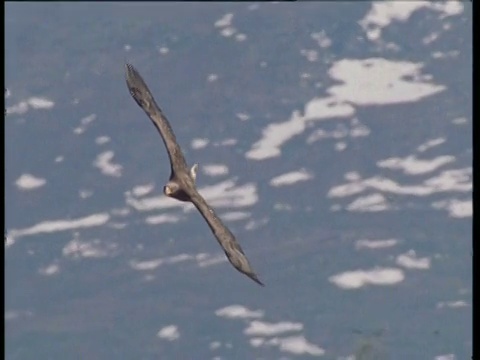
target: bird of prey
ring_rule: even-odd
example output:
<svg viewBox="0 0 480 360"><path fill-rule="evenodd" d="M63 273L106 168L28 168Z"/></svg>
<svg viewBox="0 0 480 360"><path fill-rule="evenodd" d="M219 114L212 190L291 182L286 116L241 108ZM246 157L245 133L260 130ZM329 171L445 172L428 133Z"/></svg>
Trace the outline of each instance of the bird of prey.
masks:
<svg viewBox="0 0 480 360"><path fill-rule="evenodd" d="M196 173L198 165L194 164L190 170L187 167L186 161L174 134L169 122L155 101L148 87L136 69L131 65L127 63L125 66L126 76L126 82L130 93L133 98L149 117L160 134L167 150L169 156L171 171L170 177L163 189L165 195L180 201L187 201L193 203L207 223L218 242L223 249L230 263L240 272L244 274L260 285L264 286L250 265L248 260L241 247L237 242L233 234L221 221L214 211L207 203L197 190L195 185Z"/></svg>

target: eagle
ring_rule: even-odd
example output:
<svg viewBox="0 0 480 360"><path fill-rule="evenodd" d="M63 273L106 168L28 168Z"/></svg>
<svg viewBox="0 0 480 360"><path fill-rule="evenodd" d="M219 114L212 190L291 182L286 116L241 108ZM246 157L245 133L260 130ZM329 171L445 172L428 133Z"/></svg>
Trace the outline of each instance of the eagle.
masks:
<svg viewBox="0 0 480 360"><path fill-rule="evenodd" d="M144 111L153 123L160 134L167 150L170 162L170 177L163 189L164 195L183 202L190 202L195 206L207 223L218 242L224 251L227 258L234 268L247 276L258 284L264 286L252 268L244 252L233 234L222 222L215 212L207 203L197 190L195 183L198 164L194 164L190 169L188 169L185 158L168 120L156 102L148 87L137 70L131 64L125 63L126 80L127 86L131 95L136 102Z"/></svg>

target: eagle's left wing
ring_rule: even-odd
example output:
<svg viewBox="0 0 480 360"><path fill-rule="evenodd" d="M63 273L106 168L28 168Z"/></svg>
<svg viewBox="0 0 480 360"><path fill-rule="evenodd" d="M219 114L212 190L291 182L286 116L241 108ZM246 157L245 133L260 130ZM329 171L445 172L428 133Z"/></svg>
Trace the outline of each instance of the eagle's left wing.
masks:
<svg viewBox="0 0 480 360"><path fill-rule="evenodd" d="M264 286L252 268L245 254L232 233L222 222L211 207L207 203L204 198L200 195L196 189L189 189L188 193L192 202L206 221L221 247L222 247L230 263L240 272L246 275L261 286Z"/></svg>

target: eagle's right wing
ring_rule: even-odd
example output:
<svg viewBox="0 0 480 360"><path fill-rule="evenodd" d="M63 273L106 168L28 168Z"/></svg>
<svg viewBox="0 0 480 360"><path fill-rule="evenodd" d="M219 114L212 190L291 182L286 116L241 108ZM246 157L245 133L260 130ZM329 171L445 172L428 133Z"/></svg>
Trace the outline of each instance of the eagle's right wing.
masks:
<svg viewBox="0 0 480 360"><path fill-rule="evenodd" d="M163 113L160 108L156 103L148 87L136 69L129 63L125 64L126 78L126 82L132 97L145 112L149 117L159 132L166 147L170 161L172 170L182 169L186 169L186 162L181 149L176 140L175 135L170 125L168 120Z"/></svg>

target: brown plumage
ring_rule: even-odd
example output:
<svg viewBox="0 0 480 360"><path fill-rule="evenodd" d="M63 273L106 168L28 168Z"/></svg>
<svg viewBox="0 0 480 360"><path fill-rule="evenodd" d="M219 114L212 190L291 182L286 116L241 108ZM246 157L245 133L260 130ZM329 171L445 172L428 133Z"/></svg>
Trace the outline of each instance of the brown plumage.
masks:
<svg viewBox="0 0 480 360"><path fill-rule="evenodd" d="M168 153L170 161L171 172L169 180L164 188L164 194L180 201L188 201L194 204L207 223L218 242L223 249L230 263L240 272L246 275L258 284L264 286L255 273L249 263L242 249L231 232L221 221L213 210L199 193L196 189L195 183L197 163L189 171L184 156L171 127L167 119L155 101L149 89L136 69L130 64L125 64L126 76L126 81L131 95L137 103L145 112L149 117L159 132L162 138Z"/></svg>

